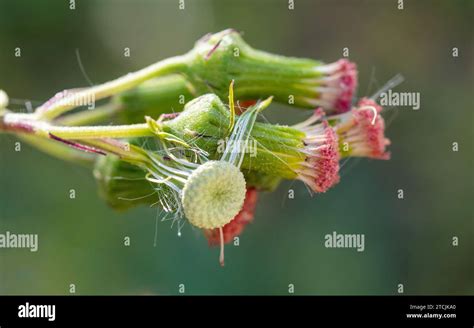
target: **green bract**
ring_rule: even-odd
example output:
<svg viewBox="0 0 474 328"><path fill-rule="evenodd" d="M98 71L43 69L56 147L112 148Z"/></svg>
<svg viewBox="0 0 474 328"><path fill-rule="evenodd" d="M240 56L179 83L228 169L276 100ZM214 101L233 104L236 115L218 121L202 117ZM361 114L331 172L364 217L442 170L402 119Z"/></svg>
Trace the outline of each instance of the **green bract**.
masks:
<svg viewBox="0 0 474 328"><path fill-rule="evenodd" d="M145 179L146 172L141 168L123 161L116 156L100 156L97 160L93 173L97 182L100 196L106 201L108 205L117 210L123 211L141 204L145 204L150 205L156 203L157 197L153 187L151 183Z"/></svg>

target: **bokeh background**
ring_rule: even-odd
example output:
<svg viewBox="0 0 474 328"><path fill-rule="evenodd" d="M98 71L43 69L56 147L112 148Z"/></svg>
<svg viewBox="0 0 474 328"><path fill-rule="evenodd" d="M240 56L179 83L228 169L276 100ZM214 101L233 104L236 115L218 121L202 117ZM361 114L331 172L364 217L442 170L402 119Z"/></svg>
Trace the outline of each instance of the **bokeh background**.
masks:
<svg viewBox="0 0 474 328"><path fill-rule="evenodd" d="M301 183L283 183L275 193L261 194L254 221L240 238L240 246L226 246L226 267L218 266L218 249L208 247L204 236L187 223L180 238L168 222L159 223L154 247L157 208L142 207L123 213L114 212L98 197L96 185L90 171L52 158L22 143L22 151L14 152L16 137L0 135L0 232L39 233L39 251L0 249L0 294L68 294L70 283L76 284L76 294L178 294L178 285L184 283L186 294L288 294L288 284L295 284L295 294L330 295L364 295L397 294L398 283L404 284L404 294L474 294L473 151L473 1L404 1L404 9L399 11L397 0L371 1L295 0L295 10L289 10L286 0L243 0L185 1L185 10L179 10L179 1L125 0L76 0L76 10L69 10L69 1L0 0L0 85L13 99L12 107L20 111L26 111L25 99L37 106L61 89L88 85L76 58L78 48L85 71L93 83L101 83L169 56L185 53L201 35L231 27L244 32L245 39L254 47L276 53L320 59L329 62L339 59L345 46L350 49L350 59L357 62L360 78L358 96L372 95L389 79L400 72L406 79L395 91L420 92L421 108L417 112L408 107L388 110L385 116L388 123L387 134L392 141L390 161L352 160L344 164L341 182L327 193L312 198ZM365 251L360 253L352 249L326 249L323 236L333 232L365 234ZM270 121L292 123L307 117L308 113L274 104L266 115ZM295 199L287 199L288 188L295 189ZM14 57L15 47L22 47L22 57ZM397 189L404 189L404 200L397 199ZM124 47L131 48L131 57L123 57ZM76 199L69 199L69 189L76 189ZM459 57L452 57L452 47L459 48ZM459 152L452 152L452 142L459 143ZM124 236L131 237L131 246L124 246ZM452 239L459 236L459 246L453 248Z"/></svg>

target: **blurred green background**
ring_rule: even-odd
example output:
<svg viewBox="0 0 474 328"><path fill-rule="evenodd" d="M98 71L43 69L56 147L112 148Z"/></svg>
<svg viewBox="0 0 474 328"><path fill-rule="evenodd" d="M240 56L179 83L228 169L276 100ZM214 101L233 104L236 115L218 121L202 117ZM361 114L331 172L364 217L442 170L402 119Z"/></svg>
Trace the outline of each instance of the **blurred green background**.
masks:
<svg viewBox="0 0 474 328"><path fill-rule="evenodd" d="M0 1L0 85L13 99L12 109L26 111L24 98L38 105L60 90L88 85L76 58L78 48L86 73L94 83L100 83L141 68L163 58L186 52L201 35L231 27L242 31L247 42L257 48L281 54L308 57L330 62L342 58L342 48L349 47L351 60L357 62L359 71L358 97L372 94L398 72L406 79L395 91L421 92L421 108L417 112L407 107L388 110L386 117L393 158L389 161L351 160L343 165L341 182L325 194L311 197L302 183L285 183L273 194L261 194L254 221L240 238L240 246L226 246L226 267L218 266L218 249L210 248L201 232L187 224L180 238L167 221L157 224L156 248L154 246L157 208L138 208L125 213L114 212L99 198L91 172L45 155L23 143L20 153L14 150L16 137L0 135L0 232L39 233L39 250L35 254L27 250L0 249L0 294L68 294L70 283L76 284L76 294L178 294L178 284L184 284L186 294L288 294L288 284L295 284L295 294L336 295L397 294L397 284L404 284L404 294L474 294L473 137L473 1L404 1L404 10L397 9L397 1L321 1L295 0L295 10L288 10L288 1L185 0L185 10L179 10L179 1L125 0L76 0L76 10L69 10L69 1ZM365 251L360 253L352 249L326 249L323 236L333 232L365 234ZM307 112L274 104L265 116L272 122L293 123L309 116ZM459 236L459 247L452 247L452 236ZM295 190L295 199L287 199L289 187ZM404 200L397 199L397 189L404 189ZM16 46L23 50L20 58L13 56ZM131 48L131 57L123 57L124 47ZM452 142L459 142L459 152L452 152ZM69 199L69 189L76 189L76 199ZM459 48L459 57L452 57L452 47ZM128 248L123 243L126 235L132 239Z"/></svg>

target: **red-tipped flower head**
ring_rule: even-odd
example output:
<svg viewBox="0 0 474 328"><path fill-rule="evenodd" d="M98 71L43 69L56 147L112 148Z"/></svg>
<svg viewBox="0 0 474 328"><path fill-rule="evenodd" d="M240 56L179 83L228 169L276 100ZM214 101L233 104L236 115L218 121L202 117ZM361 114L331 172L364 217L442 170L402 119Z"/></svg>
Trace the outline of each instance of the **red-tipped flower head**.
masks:
<svg viewBox="0 0 474 328"><path fill-rule="evenodd" d="M390 142L384 135L385 129L385 123L383 118L380 114L382 107L371 99L363 98L359 102L357 107L346 113L340 123L336 126L336 130L342 144L347 143L348 147L347 156L367 157L375 159L379 159L386 160L390 158L390 153L385 151Z"/></svg>
<svg viewBox="0 0 474 328"><path fill-rule="evenodd" d="M305 145L303 152L306 156L301 168L297 170L298 177L297 178L305 183L315 192L321 193L326 191L331 187L339 182L339 161L340 157L338 148L337 135L325 120L319 122L324 115L323 109L317 109L311 118L304 122L295 126L294 127L307 134L303 141Z"/></svg>
<svg viewBox="0 0 474 328"><path fill-rule="evenodd" d="M346 112L350 110L353 95L357 86L357 69L355 64L345 59L342 59L331 64L316 67L315 70L324 75L321 78L317 79L318 85L315 90L321 95L321 98L314 102L314 106L321 106L325 108L332 108L334 109L333 113L337 114Z"/></svg>

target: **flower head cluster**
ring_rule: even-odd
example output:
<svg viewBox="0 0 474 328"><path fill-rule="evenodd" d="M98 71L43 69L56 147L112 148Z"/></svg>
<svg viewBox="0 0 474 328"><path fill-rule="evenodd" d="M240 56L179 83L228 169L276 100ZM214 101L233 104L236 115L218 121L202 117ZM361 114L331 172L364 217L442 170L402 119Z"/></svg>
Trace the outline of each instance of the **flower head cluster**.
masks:
<svg viewBox="0 0 474 328"><path fill-rule="evenodd" d="M363 98L352 108L352 102L357 83L357 70L355 64L345 59L328 64L309 59L281 56L254 49L234 30L230 29L203 37L188 54L167 59L112 81L89 88L59 93L31 114L12 113L7 109L8 97L0 89L0 131L31 135L38 146L57 156L72 158L61 146L89 152L92 157L113 154L119 157L92 158L95 162L94 175L98 182L101 193L113 208L126 209L139 204L158 204L180 227L185 218L195 227L203 229L210 245L221 244L221 263L223 263L223 245L239 235L253 218L258 191L275 189L282 179L301 180L313 193L324 193L339 182L340 159L347 157L366 157L376 159L387 159L391 156L386 149L390 142L385 136L385 126L381 106L371 99ZM292 126L274 124L258 121L259 113L271 103L272 99L293 106L315 109L307 120ZM61 117L65 113L84 104L81 100L86 96L93 100L112 97L111 106L86 113L80 111ZM126 121L129 125L97 125L95 119ZM151 138L156 144L155 148L144 147L141 138ZM243 103L249 104L249 108L234 108L234 97ZM180 110L185 99L186 103L182 112L162 115L164 111ZM62 142L56 148L50 147L51 142ZM228 95L228 107L222 100ZM79 126L85 122L93 125ZM132 142L139 137L139 143Z"/></svg>
<svg viewBox="0 0 474 328"><path fill-rule="evenodd" d="M388 157L385 149L389 142L384 136L384 122L381 116L381 107L369 98L360 100L357 107L346 113L327 117L321 108L315 110L308 119L291 127L266 123L255 122L259 111L269 103L259 103L235 118L217 96L209 94L197 98L188 104L182 114L158 121L148 118L148 124L151 131L161 139L161 150L150 155L152 165L148 167L147 179L155 185L155 191L159 196L159 204L167 211L173 214L175 219L187 218L191 224L204 230L211 245L229 241L240 234L244 228L252 219L256 201L257 189L265 189L267 180L272 185L281 178L302 180L315 193L325 192L339 182L339 162L341 157L356 156L384 159ZM237 141L253 142L257 146L255 158L235 148ZM125 190L130 191L130 181L125 180L127 184L114 182L114 192L122 196ZM217 142L227 136L231 140L223 153L217 151ZM144 189L140 195L150 195ZM244 170L245 176L239 171L240 166ZM123 176L129 173L121 172Z"/></svg>

